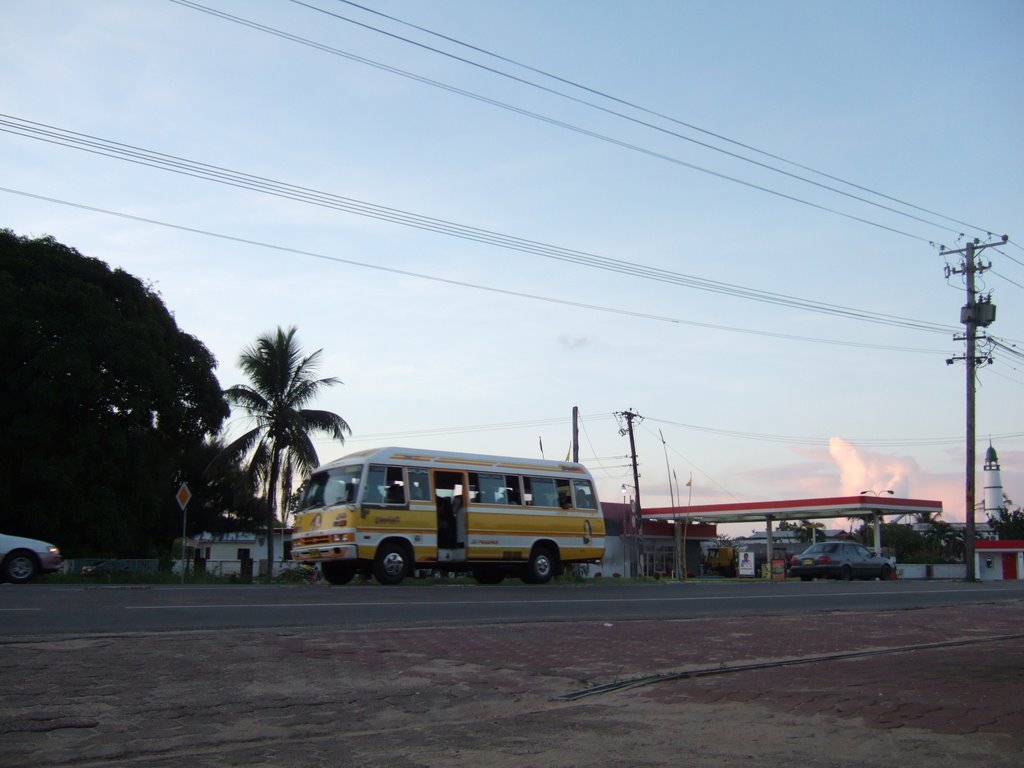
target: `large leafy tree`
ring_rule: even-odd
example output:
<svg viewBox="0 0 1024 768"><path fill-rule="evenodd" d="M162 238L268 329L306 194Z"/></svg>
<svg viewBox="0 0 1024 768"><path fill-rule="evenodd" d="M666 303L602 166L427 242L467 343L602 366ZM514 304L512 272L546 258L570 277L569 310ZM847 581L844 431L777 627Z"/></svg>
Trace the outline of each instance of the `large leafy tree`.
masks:
<svg viewBox="0 0 1024 768"><path fill-rule="evenodd" d="M182 464L181 479L188 482L192 497L188 507L188 535L203 532L221 534L239 531L252 531L262 524L263 509L261 501L254 491L250 476L238 462L222 460L226 444L218 437L197 446L188 454Z"/></svg>
<svg viewBox="0 0 1024 768"><path fill-rule="evenodd" d="M915 562L914 557L925 549L925 538L910 525L899 523L884 523L880 526L882 545L893 549L898 562Z"/></svg>
<svg viewBox="0 0 1024 768"><path fill-rule="evenodd" d="M301 481L319 462L311 437L312 433L325 433L342 443L351 429L342 417L330 411L312 409L307 407L327 387L341 383L337 378L316 378L321 349L304 356L296 337L297 329L293 327L260 336L253 345L243 349L238 364L250 381L250 385L235 385L225 392L230 403L246 412L255 425L231 443L225 451L227 456L249 455L249 469L264 489L265 522L267 546L268 578L273 574L273 535L280 496L288 498L297 477Z"/></svg>
<svg viewBox="0 0 1024 768"><path fill-rule="evenodd" d="M137 278L48 238L28 239L0 229L0 492L6 503L0 506L0 530L55 541L70 555L147 556L169 548L176 529L173 498L183 456L219 430L229 410L214 373L215 359L200 341L180 330L159 296Z"/></svg>
<svg viewBox="0 0 1024 768"><path fill-rule="evenodd" d="M999 510L995 516L989 515L988 520L990 526L996 533L998 538L1004 540L1024 540L1024 508L1019 507L1015 510L1011 510L1012 503L1011 499L1004 499L1003 507Z"/></svg>

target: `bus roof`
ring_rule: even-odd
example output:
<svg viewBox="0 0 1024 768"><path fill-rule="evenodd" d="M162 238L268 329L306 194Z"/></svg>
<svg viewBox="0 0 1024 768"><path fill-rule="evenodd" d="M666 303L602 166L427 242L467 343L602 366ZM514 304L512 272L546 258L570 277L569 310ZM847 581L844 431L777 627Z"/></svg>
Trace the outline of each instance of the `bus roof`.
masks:
<svg viewBox="0 0 1024 768"><path fill-rule="evenodd" d="M405 465L436 467L453 467L490 469L517 472L532 471L566 473L585 475L590 475L583 465L577 462L536 459L400 447L382 447L355 452L322 465L318 470L355 463L397 463Z"/></svg>

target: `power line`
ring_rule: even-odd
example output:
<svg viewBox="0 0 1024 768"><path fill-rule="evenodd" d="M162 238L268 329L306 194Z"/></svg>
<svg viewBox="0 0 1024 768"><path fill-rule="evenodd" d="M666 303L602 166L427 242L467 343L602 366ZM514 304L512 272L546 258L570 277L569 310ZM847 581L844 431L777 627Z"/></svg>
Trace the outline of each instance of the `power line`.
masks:
<svg viewBox="0 0 1024 768"><path fill-rule="evenodd" d="M393 439L456 435L492 431L563 426L571 424L570 416L482 424L453 426L370 434L351 438L352 441L364 441L385 442ZM726 437L759 441L812 446L827 446L832 438L826 437L798 436L731 430L680 422L663 418L644 416L645 421ZM933 436L920 438L844 438L859 446L882 448L941 446L962 443L962 436L944 437ZM984 440L1006 441L1024 438L1024 431L986 434ZM580 415L581 422L602 422L611 418L613 413L584 416ZM597 451L590 443L591 452L596 455ZM615 459L629 458L619 456Z"/></svg>
<svg viewBox="0 0 1024 768"><path fill-rule="evenodd" d="M44 196L0 186L0 191L28 198L199 235L323 260L403 276L526 299L637 318L724 331L796 341L890 351L932 354L946 354L943 350L893 346L808 337L718 325L587 303L523 292L389 267L383 265L328 255L168 222Z"/></svg>
<svg viewBox="0 0 1024 768"><path fill-rule="evenodd" d="M1013 356L1024 360L1024 353L1016 347L1016 345L1011 344L1009 345L1004 343L997 338L989 336L988 340L993 346L1002 350Z"/></svg>
<svg viewBox="0 0 1024 768"><path fill-rule="evenodd" d="M602 270L790 308L893 326L946 334L954 330L949 326L811 300L703 278L552 245L361 201L150 150L7 115L0 113L0 131L128 162L218 183L425 230Z"/></svg>
<svg viewBox="0 0 1024 768"><path fill-rule="evenodd" d="M685 461L689 466L696 470L712 484L729 497L738 500L735 494L734 494L714 478L706 471L692 461L673 446L667 444L659 430L659 435L663 445ZM654 438L653 430L645 425L641 426ZM671 488L671 478L669 478L670 490Z"/></svg>
<svg viewBox="0 0 1024 768"><path fill-rule="evenodd" d="M1024 288L1022 284L1017 282L994 270L990 269L990 273L1006 281L1019 288Z"/></svg>
<svg viewBox="0 0 1024 768"><path fill-rule="evenodd" d="M614 110L439 49L299 0L290 0L292 3L426 50L597 110L770 171L905 217L958 234L965 234L947 226L827 185L740 154ZM338 1L511 64L650 115L655 116L745 149L902 205L981 232L985 229L901 200L731 139L614 96L433 31L347 0Z"/></svg>
<svg viewBox="0 0 1024 768"><path fill-rule="evenodd" d="M828 213L935 246L937 241L884 224L732 176L566 122L562 121L476 93L453 86L320 43L186 0L170 0L170 2L303 45L425 84L558 127L708 175ZM932 225L947 229L941 225Z"/></svg>
<svg viewBox="0 0 1024 768"><path fill-rule="evenodd" d="M645 417L650 421L695 431L718 435L719 436L775 443L826 447L832 438L771 434L715 428L650 417ZM962 442L962 437L891 438L845 438L858 445L872 447L912 447L950 445ZM990 435L992 439L1008 440L1024 437L1024 432L1014 432Z"/></svg>
<svg viewBox="0 0 1024 768"><path fill-rule="evenodd" d="M876 196L990 235L992 231L922 207L749 145L610 94L551 73L485 49L384 13L349 0L337 1L471 50L516 66L619 104L668 121L749 151L773 159ZM742 156L644 122L509 74L393 34L297 0L290 0L294 3L458 60L545 91L655 129L705 147L812 184L814 182ZM847 194L823 185L816 185L841 194ZM879 206L902 215L909 215L885 206ZM876 205L854 195L853 198ZM926 221L915 216L909 216L920 221ZM926 222L947 229L942 225Z"/></svg>

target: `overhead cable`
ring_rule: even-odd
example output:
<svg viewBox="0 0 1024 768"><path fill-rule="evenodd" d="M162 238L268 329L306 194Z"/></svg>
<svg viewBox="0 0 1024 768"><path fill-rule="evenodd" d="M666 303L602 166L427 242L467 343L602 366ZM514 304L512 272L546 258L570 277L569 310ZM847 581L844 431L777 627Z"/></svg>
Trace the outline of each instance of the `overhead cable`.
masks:
<svg viewBox="0 0 1024 768"><path fill-rule="evenodd" d="M451 285L520 298L637 318L724 331L789 340L892 351L931 354L947 354L941 350L892 346L809 337L730 327L574 301L562 298L545 296L410 271L288 247L134 215L4 187L0 187L1 192L140 222L214 238L363 268Z"/></svg>
<svg viewBox="0 0 1024 768"><path fill-rule="evenodd" d="M953 329L946 325L827 303L723 282L561 247L366 202L137 147L6 115L0 113L0 131L206 180L403 225L593 268L760 302L875 323L939 333L948 333Z"/></svg>
<svg viewBox="0 0 1024 768"><path fill-rule="evenodd" d="M963 235L959 230L796 174L746 156L571 95L454 54L299 0L290 0L292 3L446 57L611 115L787 177L953 233ZM467 48L515 65L636 110L658 117L740 147L899 204L981 232L988 230L912 204L744 144L624 100L427 29L347 0L338 1Z"/></svg>
<svg viewBox="0 0 1024 768"><path fill-rule="evenodd" d="M421 83L485 103L558 127L568 130L717 178L837 216L932 245L937 245L936 240L912 233L869 219L846 212L714 170L622 140L528 110L378 62L239 17L209 8L188 0L169 0L174 3L272 35L417 81ZM946 229L943 225L933 225Z"/></svg>
<svg viewBox="0 0 1024 768"><path fill-rule="evenodd" d="M968 223L955 218L911 203L728 137L621 98L457 39L398 18L349 0L337 1L468 49L524 69L638 111L670 122L738 147L910 208L981 232L992 233L988 228ZM755 161L751 159L664 129L537 84L509 74L396 35L339 15L300 0L290 0L294 3L338 18L360 26L410 43L542 90L675 136L679 138L812 184L810 180ZM886 206L879 206L902 215L909 215ZM817 185L841 194L846 194L823 185ZM876 204L853 196L860 201Z"/></svg>

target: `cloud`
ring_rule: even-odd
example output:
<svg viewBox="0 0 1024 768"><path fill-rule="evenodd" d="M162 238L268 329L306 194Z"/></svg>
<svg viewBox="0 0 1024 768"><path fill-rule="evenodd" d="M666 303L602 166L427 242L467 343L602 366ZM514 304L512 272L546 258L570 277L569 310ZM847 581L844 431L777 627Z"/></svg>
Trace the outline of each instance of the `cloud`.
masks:
<svg viewBox="0 0 1024 768"><path fill-rule="evenodd" d="M923 469L915 458L904 456L892 456L863 449L844 437L831 437L827 450L799 448L795 451L803 457L802 461L750 470L738 474L748 487L759 489L757 498L745 494L743 500L764 500L766 491L778 499L815 498L859 495L861 491L893 491L895 497L938 500L943 503L943 519L951 522L964 520L965 496L963 475L955 472L933 472ZM976 501L983 501L983 482L980 464L976 490ZM737 500L715 498L711 503ZM1005 471L1002 484L1007 487Z"/></svg>
<svg viewBox="0 0 1024 768"><path fill-rule="evenodd" d="M881 492L892 490L896 496L907 497L911 493L912 478L920 472L919 464L912 458L886 456L863 451L847 440L839 437L832 437L829 441L829 454L840 469L840 495L856 495L865 490Z"/></svg>
<svg viewBox="0 0 1024 768"><path fill-rule="evenodd" d="M585 336L571 336L568 334L561 334L557 339L560 345L567 349L575 350L591 345L591 339Z"/></svg>
<svg viewBox="0 0 1024 768"><path fill-rule="evenodd" d="M840 471L840 495L855 495L864 490L882 491L892 489L896 497L937 500L943 503L943 518L948 522L962 522L965 518L964 510L966 506L964 480L963 476L952 473L934 473L923 470L914 458L891 456L865 451L846 439L834 437L830 439L829 452ZM976 503L983 501L983 487L979 464L975 499ZM979 511L976 515L976 521L984 521L984 514Z"/></svg>

